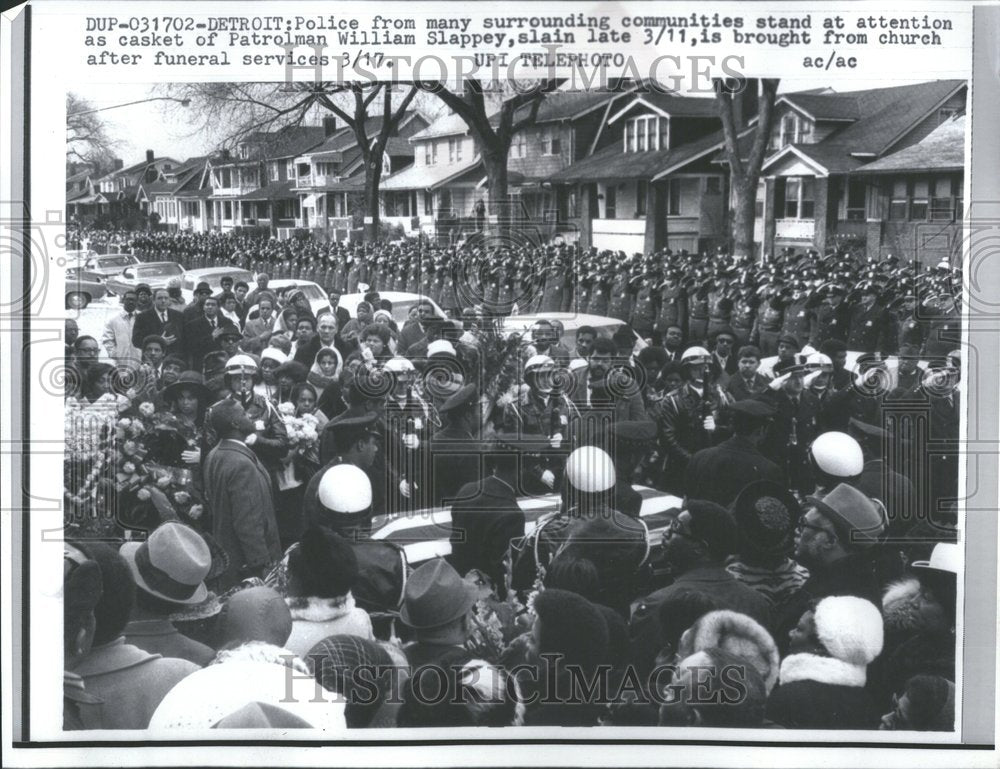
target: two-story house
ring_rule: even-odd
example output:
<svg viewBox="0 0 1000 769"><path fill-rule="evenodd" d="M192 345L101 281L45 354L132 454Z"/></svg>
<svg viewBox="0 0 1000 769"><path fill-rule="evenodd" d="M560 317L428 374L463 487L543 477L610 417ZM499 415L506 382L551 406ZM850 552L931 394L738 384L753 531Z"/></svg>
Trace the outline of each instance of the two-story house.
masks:
<svg viewBox="0 0 1000 769"><path fill-rule="evenodd" d="M866 243L870 254L879 254L897 247L901 221L911 233L915 224L937 226L958 232L953 225L961 219L962 163L952 168L914 168L916 175L900 174L888 191L885 174L865 172L877 162L917 144L965 110L967 87L966 81L951 80L839 93L828 91L784 94L778 97L770 142L771 154L765 161L757 197L755 239L767 254L784 247L813 248L821 252L844 240ZM955 137L955 125L945 135Z"/></svg>
<svg viewBox="0 0 1000 769"><path fill-rule="evenodd" d="M414 152L414 162L404 169L385 178L380 186L381 197L387 216L403 222L409 220L408 232L420 231L433 236L463 217L473 217L476 203L480 200L487 201L487 192L480 183L483 174L473 138L465 121L456 114L448 112L408 138Z"/></svg>
<svg viewBox="0 0 1000 769"><path fill-rule="evenodd" d="M139 187L142 183L155 181L162 172L170 170L178 165L177 161L168 157L156 157L153 150L146 150L145 160L128 167L117 168L94 181L94 191L98 197L96 201L98 215L108 214L113 216L121 213L130 206L135 205L144 213L149 213L148 201L139 199Z"/></svg>
<svg viewBox="0 0 1000 769"><path fill-rule="evenodd" d="M275 131L254 133L237 144L235 151L223 150L219 157L209 161L210 183L212 191L210 198L212 227L226 232L241 227L267 227L275 234L292 231L301 215L299 197L294 188L296 175L295 158L321 144L335 130L334 126L289 126Z"/></svg>
<svg viewBox="0 0 1000 769"><path fill-rule="evenodd" d="M578 229L580 245L633 253L665 248L695 250L713 247L725 234L726 206L726 174L710 161L724 143L714 99L646 91L632 94L608 110L585 158L552 175L549 180L559 190L560 216ZM753 99L745 99L745 109L754 109Z"/></svg>
<svg viewBox="0 0 1000 769"><path fill-rule="evenodd" d="M365 173L363 156L354 129L346 126L337 129L336 117L325 117L324 123L329 135L323 143L295 159L295 190L300 198L300 216L296 226L318 230L342 240L352 226L350 198L364 193ZM383 179L414 164L414 148L407 139L428 126L431 122L416 110L409 110L402 116L393 133L389 138L384 152L382 173ZM389 221L397 216L409 226L410 216L407 210L398 215L396 209L405 207L406 200L397 201L391 195L383 200L383 213ZM365 124L365 136L372 142L381 131L383 120L381 115L369 117Z"/></svg>
<svg viewBox="0 0 1000 769"><path fill-rule="evenodd" d="M147 205L149 210L157 215L159 226L170 231L183 230L204 231L207 227L205 221L205 206L196 204L190 200L183 200L178 197L179 193L188 189L197 190L205 175L205 170L210 156L197 156L189 159L168 170L163 170L155 181L140 183L137 195L140 205Z"/></svg>
<svg viewBox="0 0 1000 769"><path fill-rule="evenodd" d="M66 199L67 221L82 221L96 215L97 207L97 196L93 180L96 168L90 163L68 163L67 168L66 183ZM115 159L114 170L123 168L123 161Z"/></svg>

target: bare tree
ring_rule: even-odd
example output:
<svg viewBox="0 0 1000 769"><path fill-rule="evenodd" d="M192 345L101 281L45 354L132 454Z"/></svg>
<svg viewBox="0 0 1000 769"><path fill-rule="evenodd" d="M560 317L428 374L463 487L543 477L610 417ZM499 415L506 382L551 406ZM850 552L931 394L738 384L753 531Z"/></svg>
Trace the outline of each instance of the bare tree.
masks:
<svg viewBox="0 0 1000 769"><path fill-rule="evenodd" d="M69 91L66 104L67 112L67 123L66 154L67 162L81 162L93 164L95 173L112 168L116 151L121 142L110 135L103 119L90 102Z"/></svg>
<svg viewBox="0 0 1000 769"><path fill-rule="evenodd" d="M507 161L511 144L515 135L533 125L536 121L538 110L547 93L557 86L558 80L548 79L504 99L496 113L492 113L487 99L488 93L478 79L466 79L461 93L452 92L443 82L422 83L421 87L433 93L467 124L473 137L487 177L489 192L489 213L498 216L499 229L502 233L509 229L510 222L505 210L508 199Z"/></svg>
<svg viewBox="0 0 1000 769"><path fill-rule="evenodd" d="M163 87L167 94L177 99L190 99L190 108L185 112L198 116L196 130L209 132L221 148L233 147L254 134L279 131L291 126L302 125L310 114L315 111L333 113L352 129L365 164L365 187L362 216L371 217L371 223L365 226L366 237L374 238L379 226L379 192L385 154L389 138L395 134L418 90L415 86L404 86L402 96L393 109L394 87L390 83L360 84L304 83L289 84L247 83L194 83L170 84ZM380 114L383 118L377 131L370 135L369 119Z"/></svg>
<svg viewBox="0 0 1000 769"><path fill-rule="evenodd" d="M737 83L719 80L715 82L716 100L725 138L725 152L730 171L732 195L731 235L734 253L748 255L753 253L755 208L757 187L772 128L778 79L761 79L758 97L757 123L751 146L745 160L742 156L740 141L742 130L740 108L741 100L745 95L743 91L751 81L744 80Z"/></svg>

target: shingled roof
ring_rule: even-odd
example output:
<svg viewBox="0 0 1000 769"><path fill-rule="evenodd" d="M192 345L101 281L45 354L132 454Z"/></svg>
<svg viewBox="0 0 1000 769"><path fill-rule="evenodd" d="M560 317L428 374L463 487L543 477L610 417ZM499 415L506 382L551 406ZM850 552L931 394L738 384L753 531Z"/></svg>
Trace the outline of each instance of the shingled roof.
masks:
<svg viewBox="0 0 1000 769"><path fill-rule="evenodd" d="M943 123L919 142L859 168L855 172L875 174L907 172L941 172L963 170L965 163L965 115L959 115Z"/></svg>

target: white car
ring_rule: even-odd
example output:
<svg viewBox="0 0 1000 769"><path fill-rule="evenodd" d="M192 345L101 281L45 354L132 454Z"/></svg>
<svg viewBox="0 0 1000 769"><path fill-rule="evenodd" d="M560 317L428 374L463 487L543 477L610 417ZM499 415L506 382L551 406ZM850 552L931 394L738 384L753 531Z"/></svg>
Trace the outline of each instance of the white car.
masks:
<svg viewBox="0 0 1000 769"><path fill-rule="evenodd" d="M252 289L254 285L254 276L252 272L240 268L230 267L211 267L185 271L182 283L182 295L186 303L190 303L193 299L194 288L201 282L207 282L214 292L221 291L221 280L225 277L232 277L234 282L242 281L247 283Z"/></svg>
<svg viewBox="0 0 1000 769"><path fill-rule="evenodd" d="M380 298L392 302L392 316L397 325L401 328L408 318L412 308L422 301L428 301L434 308L434 312L438 317L445 318L446 314L438 304L428 297L415 293L391 291L378 291ZM342 294L338 305L347 310L354 319L357 315L357 307L364 299L364 293Z"/></svg>
<svg viewBox="0 0 1000 769"><path fill-rule="evenodd" d="M329 309L329 298L325 290L315 282L303 280L287 279L271 279L268 284L267 291L276 295L282 308L285 306L284 298L296 290L302 290L309 302L314 315L318 315L319 311ZM248 318L256 311L256 305L248 309Z"/></svg>
<svg viewBox="0 0 1000 769"><path fill-rule="evenodd" d="M618 319L604 316L567 312L550 312L544 313L507 316L503 319L501 328L508 336L515 333L521 334L526 342L530 342L532 329L540 320L559 321L564 329L560 340L563 346L570 351L575 350L577 330L583 326L593 327L599 336L610 339L625 323ZM637 352L648 345L638 334L633 331L635 342L633 352Z"/></svg>

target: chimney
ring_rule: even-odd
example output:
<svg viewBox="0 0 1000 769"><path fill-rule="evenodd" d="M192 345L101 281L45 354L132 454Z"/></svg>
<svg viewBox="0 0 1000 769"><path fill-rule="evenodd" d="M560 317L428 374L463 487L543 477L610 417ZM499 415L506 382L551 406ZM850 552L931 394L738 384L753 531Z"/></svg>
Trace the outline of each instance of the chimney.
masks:
<svg viewBox="0 0 1000 769"><path fill-rule="evenodd" d="M229 160L231 156L231 153L229 149L222 149L221 152L221 158L224 160Z"/></svg>
<svg viewBox="0 0 1000 769"><path fill-rule="evenodd" d="M113 163L113 170L119 170L123 169L124 165L123 159L119 158L114 158Z"/></svg>
<svg viewBox="0 0 1000 769"><path fill-rule="evenodd" d="M146 149L146 163L152 163L155 157L153 149Z"/></svg>
<svg viewBox="0 0 1000 769"><path fill-rule="evenodd" d="M322 123L325 136L328 137L334 134L337 130L337 122L336 117L330 116L324 116Z"/></svg>

